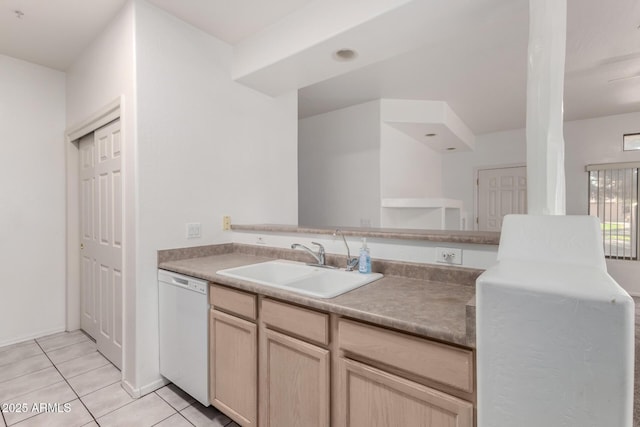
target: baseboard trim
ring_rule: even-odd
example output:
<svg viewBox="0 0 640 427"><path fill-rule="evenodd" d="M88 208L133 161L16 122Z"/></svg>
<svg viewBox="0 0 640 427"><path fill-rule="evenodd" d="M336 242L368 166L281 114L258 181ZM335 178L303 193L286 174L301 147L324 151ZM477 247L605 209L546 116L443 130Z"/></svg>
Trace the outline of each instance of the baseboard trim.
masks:
<svg viewBox="0 0 640 427"><path fill-rule="evenodd" d="M0 341L0 347L21 343L30 340L44 337L45 336L65 331L66 330L65 326L60 326L62 327L57 327L52 329L46 330L31 334L15 338L12 338L5 341Z"/></svg>
<svg viewBox="0 0 640 427"><path fill-rule="evenodd" d="M154 391L170 383L171 382L162 377L152 382L139 388L135 388L126 380L122 380L121 385L127 392L131 397L136 399L141 397Z"/></svg>
<svg viewBox="0 0 640 427"><path fill-rule="evenodd" d="M121 385L126 392L133 398L136 399L140 397L141 397L140 392L140 390L133 387L128 381L123 379L121 382Z"/></svg>
<svg viewBox="0 0 640 427"><path fill-rule="evenodd" d="M170 383L171 382L162 377L161 377L154 381L140 388L140 392L141 396L143 396L152 392Z"/></svg>

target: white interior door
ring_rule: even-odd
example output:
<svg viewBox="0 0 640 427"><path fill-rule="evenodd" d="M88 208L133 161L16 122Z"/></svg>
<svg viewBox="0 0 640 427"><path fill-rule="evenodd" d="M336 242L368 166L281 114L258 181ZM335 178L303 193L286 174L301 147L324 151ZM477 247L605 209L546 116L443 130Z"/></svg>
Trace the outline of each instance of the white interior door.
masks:
<svg viewBox="0 0 640 427"><path fill-rule="evenodd" d="M95 177L95 151L94 134L92 133L82 138L79 143L80 173L80 232L81 246L80 256L81 284L80 288L81 302L81 328L94 338L97 336L98 322L98 292L94 278L95 265L96 261L94 244L95 240L94 221Z"/></svg>
<svg viewBox="0 0 640 427"><path fill-rule="evenodd" d="M503 217L508 214L526 214L527 209L526 176L526 166L493 169L478 170L478 210L477 214L478 230L483 231L501 231Z"/></svg>
<svg viewBox="0 0 640 427"><path fill-rule="evenodd" d="M83 138L80 142L80 179L81 239L81 325L84 330L96 339L98 350L120 369L122 361L122 330L123 302L122 275L122 202L121 141L120 122L118 120L99 129L91 136Z"/></svg>

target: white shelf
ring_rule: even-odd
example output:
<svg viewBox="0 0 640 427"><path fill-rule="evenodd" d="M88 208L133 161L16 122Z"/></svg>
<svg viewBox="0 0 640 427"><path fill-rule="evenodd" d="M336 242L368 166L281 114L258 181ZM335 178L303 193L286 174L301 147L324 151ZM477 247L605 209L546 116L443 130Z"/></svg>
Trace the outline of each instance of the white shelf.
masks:
<svg viewBox="0 0 640 427"><path fill-rule="evenodd" d="M441 198L383 198L380 205L384 208L453 208L462 209L463 203L461 200Z"/></svg>
<svg viewBox="0 0 640 427"><path fill-rule="evenodd" d="M381 226L391 228L410 228L425 229L458 230L462 230L462 213L463 203L461 200L441 198L383 198L381 202Z"/></svg>

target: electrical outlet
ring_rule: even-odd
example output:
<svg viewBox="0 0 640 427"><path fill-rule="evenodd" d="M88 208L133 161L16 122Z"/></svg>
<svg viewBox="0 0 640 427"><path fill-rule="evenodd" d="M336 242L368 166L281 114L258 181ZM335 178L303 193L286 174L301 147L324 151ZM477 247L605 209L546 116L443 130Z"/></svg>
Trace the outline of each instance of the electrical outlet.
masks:
<svg viewBox="0 0 640 427"><path fill-rule="evenodd" d="M222 227L223 231L226 231L231 230L231 217L229 216L223 216L223 222Z"/></svg>
<svg viewBox="0 0 640 427"><path fill-rule="evenodd" d="M456 248L436 248L436 262L441 263L458 265L462 265L462 249Z"/></svg>
<svg viewBox="0 0 640 427"><path fill-rule="evenodd" d="M360 227L369 228L371 228L371 220L367 218L361 218L360 221Z"/></svg>
<svg viewBox="0 0 640 427"><path fill-rule="evenodd" d="M186 232L186 237L189 239L197 238L201 238L201 224L199 223L187 223L186 226L187 231Z"/></svg>

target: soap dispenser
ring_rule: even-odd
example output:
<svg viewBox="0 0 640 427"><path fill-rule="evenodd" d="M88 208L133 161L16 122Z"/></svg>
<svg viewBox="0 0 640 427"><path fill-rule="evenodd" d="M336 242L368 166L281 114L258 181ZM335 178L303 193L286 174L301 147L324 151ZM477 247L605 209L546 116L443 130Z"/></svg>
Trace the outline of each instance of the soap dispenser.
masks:
<svg viewBox="0 0 640 427"><path fill-rule="evenodd" d="M359 259L359 272L365 274L372 273L371 266L371 260L369 248L367 247L366 238L363 238L362 243L362 247L360 248Z"/></svg>

